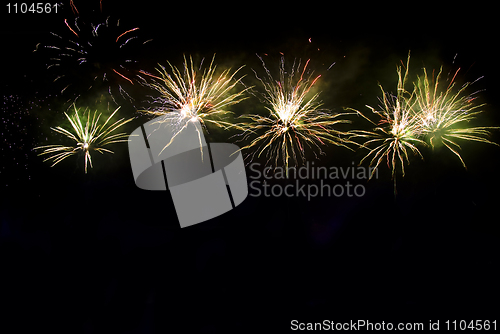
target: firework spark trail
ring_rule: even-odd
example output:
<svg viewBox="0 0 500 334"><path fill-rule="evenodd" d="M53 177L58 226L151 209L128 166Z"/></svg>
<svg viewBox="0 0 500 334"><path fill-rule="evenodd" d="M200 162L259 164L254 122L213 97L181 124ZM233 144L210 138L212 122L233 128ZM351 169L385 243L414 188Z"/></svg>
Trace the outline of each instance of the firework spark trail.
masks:
<svg viewBox="0 0 500 334"><path fill-rule="evenodd" d="M215 54L208 68L201 71L203 59L197 72L190 56L189 63L184 56L183 72L169 62L170 72L160 64L159 77L143 71L141 73L153 78L153 82L146 84L159 93L159 97L153 98L150 102L153 107L148 110L140 110L147 114L160 117L159 124L165 123L174 128L174 133L169 143L164 147L162 151L170 145L178 134L187 127L190 121L199 121L203 125L209 123L221 128L226 129L239 125L219 119L231 113L227 108L245 99L244 93L248 88L234 92L232 92L243 77L235 79L236 74L243 66L232 73L227 69L216 75L216 68L214 64Z"/></svg>
<svg viewBox="0 0 500 334"><path fill-rule="evenodd" d="M138 27L131 29L124 32L117 37L115 42L118 43L118 41L121 37L130 32L131 32L135 31L139 29Z"/></svg>
<svg viewBox="0 0 500 334"><path fill-rule="evenodd" d="M74 6L74 1L72 0L70 0L70 4L71 8L72 11L75 16L79 16L79 13L75 5Z"/></svg>
<svg viewBox="0 0 500 334"><path fill-rule="evenodd" d="M124 75L120 73L113 68L112 69L113 73L114 72L123 78L128 81L133 85L134 84L133 81Z"/></svg>
<svg viewBox="0 0 500 334"><path fill-rule="evenodd" d="M371 158L369 166L375 166L370 176L370 180L379 166L385 158L388 166L391 170L391 175L394 182L394 190L396 194L396 173L399 165L403 177L405 174L405 164L409 164L409 159L408 150L424 159L417 146L419 144L426 145L426 143L419 138L422 133L422 129L415 115L415 94L408 92L405 88L406 79L408 74L409 57L404 75L401 66L397 67L398 79L397 93L396 96L387 93L380 84L379 86L382 92L381 104L378 110L370 106L366 106L379 118L378 122L373 121L362 113L352 108L346 108L356 112L361 116L376 126L372 131L356 130L351 130L352 138L362 138L366 140L361 146L369 150L368 154L360 161L360 165L366 160Z"/></svg>
<svg viewBox="0 0 500 334"><path fill-rule="evenodd" d="M67 21L67 19L64 20L64 21L69 30L78 37L80 36L70 27L70 26Z"/></svg>
<svg viewBox="0 0 500 334"><path fill-rule="evenodd" d="M255 156L259 157L265 153L268 159L266 164L273 160L277 167L280 158L287 170L291 159L297 164L299 156L304 161L306 147L312 148L315 155L314 149L318 150L320 154L324 154L320 146L329 143L349 148L346 144L350 142L343 137L347 134L335 129L334 126L341 123L346 123L350 121L338 118L349 114L347 113L332 114L324 110L320 110L321 103L317 102L319 92L311 96L310 91L321 76L319 75L312 79L312 74L305 78L306 71L310 60L307 60L301 71L301 63L294 61L290 71L285 70L284 57L280 59L279 80L274 79L262 58L258 56L261 61L268 78L262 78L254 71L256 77L261 83L264 88L265 107L269 112L268 116L252 115L242 115L251 121L243 124L245 139L261 130L265 131L262 135L258 135L250 143L241 149L257 148L249 157L253 160Z"/></svg>
<svg viewBox="0 0 500 334"><path fill-rule="evenodd" d="M78 113L78 109L74 105L74 116L69 116L65 113L66 118L69 120L72 128L68 130L60 126L50 129L64 135L74 141L73 146L57 145L48 145L36 147L34 149L43 149L44 151L38 155L51 155L43 161L52 160L54 162L51 167L54 166L63 160L75 154L82 152L84 153L84 157L85 173L87 173L87 167L88 163L92 167L91 151L95 151L102 154L105 152L112 153L114 152L103 147L113 143L126 142L128 135L125 133L113 133L119 128L133 119L124 120L123 118L113 123L108 125L110 120L120 108L119 106L101 125L99 122L102 113L97 114L96 110L91 118L90 111L88 113L85 122L85 114L81 118ZM85 124L81 123L83 118Z"/></svg>

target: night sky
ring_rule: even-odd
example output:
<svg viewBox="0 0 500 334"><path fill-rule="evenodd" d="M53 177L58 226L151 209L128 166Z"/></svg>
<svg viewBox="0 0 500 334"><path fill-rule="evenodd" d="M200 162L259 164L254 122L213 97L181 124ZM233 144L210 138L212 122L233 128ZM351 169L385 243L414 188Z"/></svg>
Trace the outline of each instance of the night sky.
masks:
<svg viewBox="0 0 500 334"><path fill-rule="evenodd" d="M72 156L52 168L32 148L65 140L49 129L66 123L64 115L76 93L82 106L116 108L106 88L95 86L87 92L86 74L65 70L73 85L65 93L46 67L50 55L41 47L57 40L50 32L72 37L63 20L75 20L68 1L55 14L11 13L2 4L0 36L2 43L0 166L0 299L3 306L0 321L0 332L11 333L39 330L70 333L199 333L290 332L290 322L366 320L392 322L438 320L484 320L498 320L500 232L497 216L500 184L500 147L483 143L463 142L461 153L468 169L448 150L421 149L425 160L412 156L404 178L398 175L396 197L387 164L382 164L378 179L357 181L367 188L361 198L248 197L242 204L226 214L191 227L180 229L169 192L144 191L135 186L126 143L110 147L116 154L93 154L94 167L84 174L82 156ZM130 71L144 70L154 74L158 64L167 65L167 60L180 68L184 55L207 61L216 53L215 63L224 68L246 66L240 71L249 86L256 82L252 69L262 72L259 54L270 68L277 68L281 53L287 61L311 59L309 68L322 76L318 86L324 106L337 113L347 106L369 113L365 105L378 105L379 83L392 92L397 84L396 68L411 53L410 67L416 72L442 68L446 79L460 67L456 80L461 84L482 78L470 86L471 91L480 90L478 102L486 104L475 125L500 126L498 47L494 4L422 2L384 4L357 2L210 3L141 1L131 2L102 0L102 14L97 1L74 1L82 21L101 22L108 17L125 30L138 27L137 41L152 40L129 51L135 62ZM149 88L112 77L111 85L123 84L133 101L117 96L121 117L136 117L123 128L127 134L149 120L135 111L145 107ZM315 165L348 167L358 163L365 153L328 145ZM209 130L205 135L208 141L234 142L234 131ZM259 100L252 96L234 107L236 116L258 109ZM346 128L370 129L369 123L355 116ZM489 139L500 144L500 132L495 130ZM105 57L101 65L113 64L118 60Z"/></svg>

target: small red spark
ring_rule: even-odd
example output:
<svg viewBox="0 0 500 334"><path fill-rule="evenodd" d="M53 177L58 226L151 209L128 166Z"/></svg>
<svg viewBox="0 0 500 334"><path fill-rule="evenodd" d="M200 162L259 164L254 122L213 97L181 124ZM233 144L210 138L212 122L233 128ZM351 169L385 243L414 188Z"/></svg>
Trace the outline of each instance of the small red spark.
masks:
<svg viewBox="0 0 500 334"><path fill-rule="evenodd" d="M128 78L114 69L112 69L114 72L123 78L127 80L133 85L133 84L132 80Z"/></svg>
<svg viewBox="0 0 500 334"><path fill-rule="evenodd" d="M118 36L116 40L117 43L119 39L119 38L128 33L139 29L138 27L131 29L126 31Z"/></svg>
<svg viewBox="0 0 500 334"><path fill-rule="evenodd" d="M77 33L71 28L67 22L67 19L64 20L64 21L68 28L78 37L79 37Z"/></svg>

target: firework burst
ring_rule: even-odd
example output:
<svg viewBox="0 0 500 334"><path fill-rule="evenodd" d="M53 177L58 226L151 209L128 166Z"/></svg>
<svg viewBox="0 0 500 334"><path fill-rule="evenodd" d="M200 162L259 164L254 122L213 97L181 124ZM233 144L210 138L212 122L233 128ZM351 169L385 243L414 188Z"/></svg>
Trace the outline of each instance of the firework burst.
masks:
<svg viewBox="0 0 500 334"><path fill-rule="evenodd" d="M43 161L53 160L52 167L68 157L82 152L84 156L85 173L87 173L87 167L88 163L92 167L91 151L102 153L113 153L113 151L103 147L110 144L120 142L126 142L127 133L113 133L119 128L133 119L121 119L111 124L110 121L119 109L118 107L102 124L99 123L102 114L95 111L92 116L90 111L80 117L78 110L74 105L74 116L69 116L65 114L71 125L72 129L66 129L60 126L50 129L63 135L75 142L72 146L58 145L47 145L34 148L35 150L40 149L45 150L38 155L51 155Z"/></svg>
<svg viewBox="0 0 500 334"><path fill-rule="evenodd" d="M490 130L499 128L497 127L470 127L466 125L482 112L481 108L485 105L472 103L476 99L475 94L470 95L466 95L465 91L470 84L466 82L458 91L452 92L455 85L454 79L458 71L455 74L445 90L441 89L440 83L441 69L437 75L432 77L433 85L430 81L425 68L424 69L424 75L420 76L415 84L415 93L418 109L417 119L422 133L433 149L438 145L444 145L459 158L463 166L466 167L465 163L458 151L460 147L456 139L463 140L474 141L499 145L485 138L490 135Z"/></svg>
<svg viewBox="0 0 500 334"><path fill-rule="evenodd" d="M224 120L224 116L233 113L227 108L245 99L244 93L248 88L237 91L236 87L243 77L236 79L235 77L241 67L232 73L230 69L223 70L220 74L216 74L216 68L214 64L215 54L209 66L202 70L203 59L197 70L190 56L189 62L185 57L182 71L168 62L170 73L166 68L161 66L158 70L160 76L153 75L142 71L142 73L152 78L153 82L148 84L153 90L159 93L159 97L152 97L150 103L152 107L148 110L140 110L146 114L159 117L158 123L168 125L174 129L174 133L170 141L164 148L168 147L179 133L186 128L190 121L199 121L205 128L207 122L220 128L227 129L231 127L238 127L238 125Z"/></svg>
<svg viewBox="0 0 500 334"><path fill-rule="evenodd" d="M415 105L416 103L415 94L409 92L405 89L405 85L408 72L408 63L404 75L401 66L397 68L398 78L397 94L393 95L388 93L379 85L382 92L381 104L377 111L374 107L366 106L380 119L376 123L358 111L353 109L347 108L356 112L376 126L372 131L356 130L351 131L352 138L363 138L365 141L361 146L369 150L368 154L361 160L360 164L370 158L370 166L375 166L370 178L373 176L375 171L384 160L386 160L396 186L396 174L399 166L403 176L405 175L405 164L409 164L409 151L419 156L423 159L423 157L417 146L419 144L427 145L424 141L419 138L422 133L422 129L415 114Z"/></svg>
<svg viewBox="0 0 500 334"><path fill-rule="evenodd" d="M276 167L281 159L287 171L291 160L297 164L299 159L304 160L306 148L312 149L315 155L317 150L322 155L321 146L329 143L348 148L346 144L350 142L343 137L347 134L334 128L337 124L350 122L340 118L348 113L333 114L324 109L320 109L321 105L318 101L319 93L312 94L311 90L321 76L319 75L313 78L312 74L306 75L309 59L301 69L300 61L294 62L290 71L286 71L283 56L280 61L279 80L275 80L265 65L264 61L259 57L266 71L266 78L261 78L253 71L264 88L265 107L269 112L268 116L252 115L241 116L250 120L244 125L245 131L245 138L264 130L263 134L256 136L244 149L255 147L255 151L250 155L251 159L265 154L268 163L273 160Z"/></svg>
<svg viewBox="0 0 500 334"><path fill-rule="evenodd" d="M499 145L487 139L491 131L499 127L472 127L468 125L482 110L483 104L474 104L476 92L468 96L465 91L472 84L466 83L458 91L454 91L455 84L454 80L459 70L457 70L445 89L440 84L442 68L436 76L429 77L424 67L422 76L418 76L411 93L405 89L410 57L408 59L404 74L401 66L397 68L398 76L398 86L396 96L386 93L381 86L382 94L380 110L368 106L379 118L378 123L374 122L360 112L353 109L347 108L356 112L376 126L373 131L351 130L352 138L361 138L365 139L361 146L369 150L368 154L361 160L360 164L370 158L370 166L378 167L385 158L394 178L394 187L396 187L396 174L399 167L404 177L405 171L405 165L409 164L409 151L423 158L418 146L430 146L434 149L438 144L446 147L458 157L465 168L466 166L459 152L458 140L473 141ZM370 177L374 175L375 168Z"/></svg>
<svg viewBox="0 0 500 334"><path fill-rule="evenodd" d="M117 103L115 97L120 96L124 99L132 102L133 98L125 91L138 82L136 72L133 68L136 63L135 54L141 45L150 41L140 42L139 27L123 28L120 24L120 20L112 20L109 16L105 19L100 19L97 23L87 22L81 19L73 4L76 19L72 20L64 19L65 29L58 34L50 32L55 42L41 47L37 46L36 50L44 50L48 59L47 68L55 77L54 82L62 87L61 94L69 96L69 101L78 98L82 92L93 92L97 89L107 91L116 105Z"/></svg>

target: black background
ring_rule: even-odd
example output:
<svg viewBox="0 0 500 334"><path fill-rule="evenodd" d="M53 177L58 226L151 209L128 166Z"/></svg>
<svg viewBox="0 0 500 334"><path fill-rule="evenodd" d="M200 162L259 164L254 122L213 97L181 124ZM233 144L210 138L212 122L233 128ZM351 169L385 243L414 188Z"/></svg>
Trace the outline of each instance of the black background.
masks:
<svg viewBox="0 0 500 334"><path fill-rule="evenodd" d="M32 151L33 146L45 144L51 127L63 119L61 100L34 48L48 37L49 32L65 30L64 19L72 16L67 3L60 14L8 14L5 6L1 8L2 72L0 78L4 95L2 133L0 264L2 310L0 324L8 333L38 330L72 333L237 333L261 331L288 332L291 320L308 321L366 319L373 321L428 321L434 319L491 319L498 314L499 229L498 225L499 147L480 143L462 144L467 171L451 152L423 150L425 162L413 157L404 178L399 177L396 198L387 168L381 169L379 179L366 183L366 195L361 198L277 198L249 197L233 211L204 223L180 230L169 192L149 192L135 188L126 146L117 144L114 155L96 156L93 169L84 175L81 160L69 159L52 168ZM281 52L288 58L311 58L311 68L322 74L321 99L336 112L347 106L366 111L365 104L376 105L380 82L385 87L396 87L396 66L404 62L410 49L413 69L445 67L445 72L459 70L459 81L472 81L484 75L472 88L481 90L480 103L487 103L482 119L488 125L499 125L497 34L493 4L437 2L362 3L346 2L215 3L138 1L127 3L103 0L103 16L120 17L124 26L141 27L141 38L154 40L137 53L143 69L153 72L158 63L181 64L183 54L209 58L216 52L216 63L237 67L247 64L241 72L252 78L251 68L262 69L256 54L264 55L268 68L277 63ZM319 162L326 166L350 166L364 154L329 146ZM99 15L99 1L75 2L82 17ZM123 104L121 112L130 117L136 115L132 104ZM206 135L210 141L228 139L215 131ZM147 120L139 117L126 128L129 132ZM251 103L246 101L235 108L235 113L244 113ZM500 142L497 132L491 139ZM135 107L141 107L140 96Z"/></svg>

